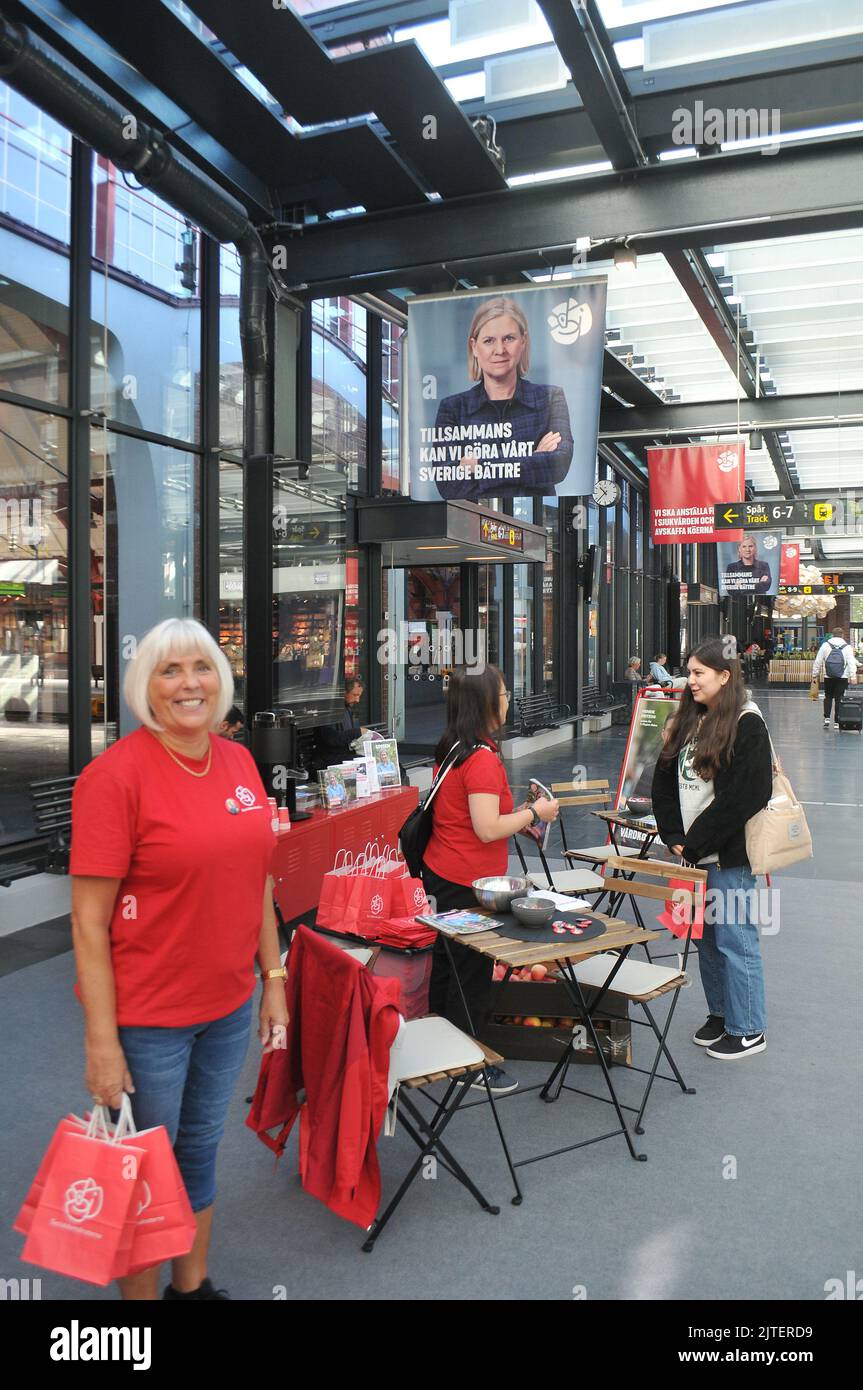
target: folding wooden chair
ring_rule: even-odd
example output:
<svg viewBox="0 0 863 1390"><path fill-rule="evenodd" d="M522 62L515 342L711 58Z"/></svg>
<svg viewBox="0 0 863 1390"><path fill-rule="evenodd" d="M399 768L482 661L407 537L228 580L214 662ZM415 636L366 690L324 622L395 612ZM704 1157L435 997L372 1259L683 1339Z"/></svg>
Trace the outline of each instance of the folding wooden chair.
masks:
<svg viewBox="0 0 863 1390"><path fill-rule="evenodd" d="M371 1253L381 1233L429 1156L460 1182L486 1213L497 1215L500 1207L490 1204L442 1141L441 1136L465 1098L469 1089L486 1067L500 1065L504 1059L442 1018L430 1016L405 1023L391 1051L390 1085L396 1087L388 1114L388 1133L393 1134L397 1121L418 1147L418 1154L386 1208L374 1221L362 1246L364 1252ZM429 1095L436 1108L428 1119L405 1092L421 1091L439 1082L447 1082L447 1090L439 1101ZM518 1196L516 1204L521 1201L517 1180L487 1079L486 1087L498 1133Z"/></svg>
<svg viewBox="0 0 863 1390"><path fill-rule="evenodd" d="M706 884L707 872L701 869L658 861L640 860L634 865L630 859L610 859L607 863L610 869L643 875L647 882L628 878L616 883L614 900L618 905L626 896L632 900L634 909L636 896L665 902L671 894L668 884L672 879L691 884L691 889L675 889L672 896L688 913L689 926L679 970L675 971L652 962L644 963L625 960L616 972L610 985L601 989L599 998L593 1001L592 1008L596 1010L606 992L640 1006L646 1020L633 1018L632 1022L652 1029L658 1045L650 1070L627 1063L627 1069L640 1072L649 1077L639 1106L622 1106L636 1112L635 1133L643 1134L643 1118L655 1078L677 1082L684 1094L695 1094L695 1089L687 1086L666 1042L680 989L689 983L686 971L690 950L696 889L698 884ZM581 986L595 986L608 976L611 953L587 959L574 969ZM649 1005L667 993L673 996L661 1032ZM556 1085L555 1098L563 1085L571 1057L571 1048L548 1080L548 1091ZM674 1074L670 1076L657 1072L663 1054Z"/></svg>
<svg viewBox="0 0 863 1390"><path fill-rule="evenodd" d="M515 837L516 850L525 874L534 888L549 888L563 894L583 895L587 893L599 893L598 902L605 896L604 879L595 871L607 856L603 853L569 851L563 817L561 813L556 823L561 837L562 855L565 859L580 859L592 866L557 870L552 874L544 851L537 846L543 873L528 869L519 838ZM571 783L553 783L550 788L560 805L587 807L599 804L607 805L610 800L607 779L576 784L576 789ZM614 852L614 846L602 847Z"/></svg>
<svg viewBox="0 0 863 1390"><path fill-rule="evenodd" d="M598 806L608 810L613 802L608 779L595 779L574 783L553 783L550 788L561 806L583 808ZM616 848L612 842L573 849L568 848L563 814L558 817L564 858L570 861L586 862L596 872L611 854L626 857L638 855L639 850L633 847Z"/></svg>
<svg viewBox="0 0 863 1390"><path fill-rule="evenodd" d="M404 1022L391 1048L389 1077L390 1099L385 1126L386 1133L392 1135L398 1122L416 1144L420 1152L385 1209L369 1227L361 1249L369 1253L428 1157L433 1156L436 1162L460 1182L487 1213L498 1214L500 1209L489 1202L440 1138L480 1074L484 1082L497 1132L516 1192L515 1205L521 1202L520 1188L485 1071L487 1067L500 1065L504 1059L443 1018L431 1016ZM357 971L367 968L377 953L375 949L358 947L302 928L309 936L313 935L321 951L350 957ZM443 1097L427 1096L435 1108L429 1119L421 1113L409 1095L438 1082L448 1083ZM316 999L315 1008L325 1011L334 1007L329 999ZM281 956L290 971L290 951Z"/></svg>

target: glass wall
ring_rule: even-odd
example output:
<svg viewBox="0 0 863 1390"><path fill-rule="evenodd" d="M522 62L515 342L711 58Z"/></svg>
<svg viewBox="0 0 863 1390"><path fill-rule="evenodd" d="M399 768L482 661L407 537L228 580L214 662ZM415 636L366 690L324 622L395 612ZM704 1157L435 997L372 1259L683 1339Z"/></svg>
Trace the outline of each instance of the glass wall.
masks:
<svg viewBox="0 0 863 1390"><path fill-rule="evenodd" d="M222 460L219 469L219 643L231 666L235 682L235 702L245 712L245 614L243 548L243 480L242 469L239 465Z"/></svg>
<svg viewBox="0 0 863 1390"><path fill-rule="evenodd" d="M219 377L219 437L222 447L227 450L240 449L242 442L243 376L242 349L240 339L240 269L239 256L233 246L221 246L220 251Z"/></svg>
<svg viewBox="0 0 863 1390"><path fill-rule="evenodd" d="M340 698L345 672L347 560L345 538L345 474L334 477L330 462L312 465L308 479L300 480L295 465L274 469L273 640L273 698L276 705L290 706ZM361 661L361 653L356 649L351 652L351 661Z"/></svg>
<svg viewBox="0 0 863 1390"><path fill-rule="evenodd" d="M221 444L236 449L242 438L242 360L239 338L239 267L233 247L221 255L219 377L205 382L202 371L201 233L148 190L131 187L104 158L73 162L70 134L0 83L0 674L0 846L31 835L33 828L27 785L34 780L68 773L70 749L86 751L88 730L94 753L133 726L119 696L123 666L143 632L167 615L201 615L201 421L218 400ZM222 642L237 673L244 669L241 469L225 462L220 476L219 620ZM75 704L69 680L70 481L90 494L89 679L82 677L84 709ZM72 324L69 291L72 253L93 256L90 304L79 307L83 322ZM94 197L84 247L70 246L73 202L89 185ZM70 344L84 340L88 367L74 403L70 397ZM85 441L69 427L73 408L106 416Z"/></svg>
<svg viewBox="0 0 863 1390"><path fill-rule="evenodd" d="M382 436L381 491L383 495L407 494L409 490L409 478L402 476L400 464L400 433L403 367L402 341L405 333L400 325L384 319L382 323Z"/></svg>
<svg viewBox="0 0 863 1390"><path fill-rule="evenodd" d="M315 300L312 305L312 379L311 394L312 460L343 476L349 491L364 492L367 487L367 316L365 308L344 297Z"/></svg>
<svg viewBox="0 0 863 1390"><path fill-rule="evenodd" d="M99 157L94 162L93 253L99 267L93 273L91 346L93 406L109 418L158 435L189 441L198 439L200 414L200 236L196 229L149 191L129 188L111 163Z"/></svg>
<svg viewBox="0 0 863 1390"><path fill-rule="evenodd" d="M0 329L3 345L0 354L0 388L52 404L66 404L68 396L70 171L72 141L68 133L13 90L0 83ZM28 236L25 244L18 234L23 231Z"/></svg>
<svg viewBox="0 0 863 1390"><path fill-rule="evenodd" d="M27 410L0 401L0 846L34 833L28 784L35 779L66 775L68 768L68 575L67 556L68 496L67 421L50 414Z"/></svg>

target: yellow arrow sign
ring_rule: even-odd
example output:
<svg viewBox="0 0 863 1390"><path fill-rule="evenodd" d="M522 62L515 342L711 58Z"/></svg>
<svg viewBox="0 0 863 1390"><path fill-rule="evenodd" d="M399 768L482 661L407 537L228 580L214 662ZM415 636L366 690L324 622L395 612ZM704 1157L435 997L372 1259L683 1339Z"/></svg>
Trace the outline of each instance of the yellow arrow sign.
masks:
<svg viewBox="0 0 863 1390"><path fill-rule="evenodd" d="M726 522L731 522L739 518L739 513L733 508L729 507L723 515Z"/></svg>

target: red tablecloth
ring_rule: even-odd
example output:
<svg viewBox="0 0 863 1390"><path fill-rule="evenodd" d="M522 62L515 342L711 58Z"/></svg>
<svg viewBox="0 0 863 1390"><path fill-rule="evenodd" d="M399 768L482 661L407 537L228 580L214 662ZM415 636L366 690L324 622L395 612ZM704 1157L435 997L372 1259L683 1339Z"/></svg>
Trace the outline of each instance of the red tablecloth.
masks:
<svg viewBox="0 0 863 1390"><path fill-rule="evenodd" d="M357 854L363 851L367 843L376 840L379 846L396 846L399 829L418 801L417 788L404 788L376 795L335 811L314 810L310 820L296 823L289 832L280 836L273 857L271 871L274 880L278 904L284 918L289 921L317 906L324 874L332 867L338 850L343 848Z"/></svg>

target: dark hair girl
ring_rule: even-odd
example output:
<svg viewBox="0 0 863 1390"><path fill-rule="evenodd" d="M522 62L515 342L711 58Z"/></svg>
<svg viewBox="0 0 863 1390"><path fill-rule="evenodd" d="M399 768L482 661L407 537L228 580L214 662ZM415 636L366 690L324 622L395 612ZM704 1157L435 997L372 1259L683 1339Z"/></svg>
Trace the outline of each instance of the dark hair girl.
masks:
<svg viewBox="0 0 863 1390"><path fill-rule="evenodd" d="M558 803L541 797L532 808L513 811L513 798L495 740L508 719L509 694L500 671L492 665L481 670L460 667L450 675L447 706L447 726L436 751L436 765L456 759L444 778L432 804L433 829L424 855L423 883L438 912L459 908L475 909L478 905L471 886L477 878L507 875L509 837L538 820L551 821L558 815ZM459 1027L481 1033L490 1002L491 966L488 959L452 940L450 946L470 1013L467 1019L442 938L438 938L434 950L429 999L431 1012L448 1018ZM497 1068L488 1068L485 1074L492 1089L499 1092L515 1089L516 1083Z"/></svg>
<svg viewBox="0 0 863 1390"><path fill-rule="evenodd" d="M766 1018L764 983L754 899L755 880L746 854L745 829L747 821L767 804L772 791L772 756L767 726L744 686L735 643L717 636L701 643L688 657L688 681L670 725L653 776L652 804L661 840L688 862L708 868L707 903L702 940L698 941L700 970L710 1015L692 1039L716 1059L736 1060L764 1050Z"/></svg>

